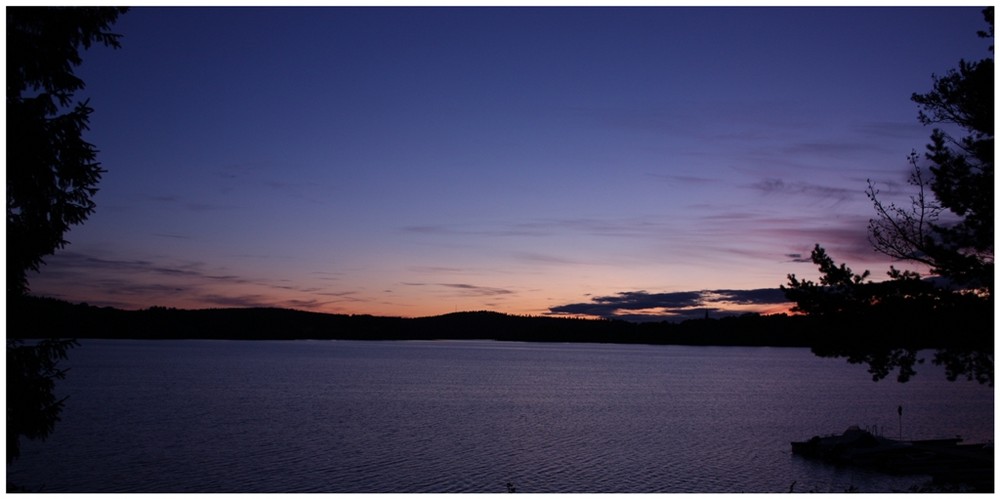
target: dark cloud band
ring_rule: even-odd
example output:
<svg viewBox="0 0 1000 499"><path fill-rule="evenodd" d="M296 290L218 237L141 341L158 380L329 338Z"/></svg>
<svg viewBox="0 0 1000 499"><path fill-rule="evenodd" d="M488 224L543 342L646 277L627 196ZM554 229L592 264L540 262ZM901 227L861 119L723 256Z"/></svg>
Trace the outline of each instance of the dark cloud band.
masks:
<svg viewBox="0 0 1000 499"><path fill-rule="evenodd" d="M664 293L649 293L645 291L621 292L615 295L596 297L589 302L568 304L549 308L549 315L589 316L637 321L682 320L693 318L701 318L708 314L716 316L732 315L739 312L726 311L725 305L762 306L777 305L787 303L784 293L778 288L765 288L749 290L710 290Z"/></svg>

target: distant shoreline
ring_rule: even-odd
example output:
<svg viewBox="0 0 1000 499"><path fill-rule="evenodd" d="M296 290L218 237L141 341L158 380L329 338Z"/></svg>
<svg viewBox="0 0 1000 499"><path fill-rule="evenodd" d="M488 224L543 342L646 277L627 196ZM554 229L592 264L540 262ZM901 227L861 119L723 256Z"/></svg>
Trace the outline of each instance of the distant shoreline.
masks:
<svg viewBox="0 0 1000 499"><path fill-rule="evenodd" d="M724 346L779 346L810 347L807 318L799 316L746 314L742 316L679 322L636 323L620 320L519 316L487 311L449 313L445 315L417 318L330 314L275 308L177 309L158 307L140 310L126 310L72 303L50 298L29 297L16 304L8 303L9 312L27 315L29 328L9 328L8 338L36 338L63 337L97 339L222 339L256 340L333 339L356 340L477 340L583 343L707 345Z"/></svg>
<svg viewBox="0 0 1000 499"><path fill-rule="evenodd" d="M51 298L26 297L8 301L8 339L74 338L111 339L330 340L484 340L538 342L721 346L808 347L819 355L841 356L863 352L881 352L897 348L920 350L960 346L975 332L970 330L957 331L950 317L866 317L838 320L799 315L761 315L754 313L719 318L691 319L681 322L631 322L620 320L520 316L486 311L450 313L438 316L415 318L331 314L276 308L181 309L156 307L140 310L126 310L72 303Z"/></svg>

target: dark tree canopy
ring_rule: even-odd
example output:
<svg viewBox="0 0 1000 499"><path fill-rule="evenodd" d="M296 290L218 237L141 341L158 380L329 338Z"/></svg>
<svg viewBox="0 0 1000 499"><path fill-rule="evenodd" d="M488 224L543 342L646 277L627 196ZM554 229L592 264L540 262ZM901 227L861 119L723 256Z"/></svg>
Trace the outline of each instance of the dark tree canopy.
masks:
<svg viewBox="0 0 1000 499"><path fill-rule="evenodd" d="M102 171L96 159L97 149L82 138L92 111L87 102L74 102L74 92L84 88L84 82L72 72L81 62L79 50L97 43L118 48L120 36L107 31L125 8L91 8L7 7L7 293L17 295L28 291L27 272L38 270L44 258L65 245L64 234L72 225L82 223L94 210L93 196Z"/></svg>
<svg viewBox="0 0 1000 499"><path fill-rule="evenodd" d="M919 107L919 120L925 125L935 125L924 158L930 162L930 178L925 178L915 153L909 156L913 171L909 182L919 190L911 199L912 207L908 210L882 203L878 198L878 190L869 182L868 194L875 206L877 216L869 223L869 237L876 250L896 259L916 261L927 265L932 273L949 279L958 285L992 295L993 285L994 216L994 60L990 57L974 62L959 60L959 67L942 76L933 75L933 90L924 94L915 93L910 97ZM993 38L993 8L983 10L990 31L978 33L982 37Z"/></svg>
<svg viewBox="0 0 1000 499"><path fill-rule="evenodd" d="M844 264L839 265L817 244L810 256L821 272L819 283L789 275L789 284L782 287L788 299L796 303L794 310L812 318L817 338L812 347L815 354L826 357L845 357L850 363L866 364L873 379L879 381L898 369L897 380L904 383L916 374L915 366L924 360L917 354L922 350L934 350L934 363L945 367L947 379L955 380L961 377L983 383L993 383L993 346L992 301L974 293L957 292L950 288L938 286L933 281L921 278L918 273L890 268L887 280L879 282L868 281L869 271L856 274Z"/></svg>
<svg viewBox="0 0 1000 499"><path fill-rule="evenodd" d="M891 269L885 282L870 282L868 270L856 275L845 264L837 265L817 243L811 258L822 273L818 284L789 274L787 287L782 285L788 299L796 303L794 310L824 320L831 340L813 350L819 355L845 357L852 363L867 363L875 381L883 378L898 367L898 381L907 381L915 372L913 366L923 361L916 356L919 349L936 349L934 363L945 366L948 379L966 378L993 384L993 306L994 198L993 171L994 67L992 57L975 62L959 61L959 67L943 76L933 76L933 90L925 94L913 94L911 98L919 107L919 120L926 125L942 125L933 129L924 159L931 163L927 177L915 152L908 159L913 168L909 183L917 189L908 209L881 202L877 188L869 181L868 193L877 214L869 223L869 239L875 250L898 260L924 264L937 279L924 279L917 272ZM982 11L990 29L979 36L993 38L993 8ZM877 338L852 332L879 330Z"/></svg>
<svg viewBox="0 0 1000 499"><path fill-rule="evenodd" d="M75 340L52 339L28 343L9 338L34 337L38 332L24 331L34 320L24 307L28 286L27 271L37 271L44 258L65 245L64 235L70 226L82 223L94 209L93 196L102 172L95 147L82 138L92 110L86 101L74 102L74 92L84 88L84 82L73 74L73 69L81 63L79 51L96 43L117 48L119 36L107 31L125 8L7 7L7 311L8 315L7 368L7 464L19 457L20 438L45 439L58 421L64 401L53 394L55 382L66 375L58 366ZM48 337L69 336L64 329L39 331Z"/></svg>

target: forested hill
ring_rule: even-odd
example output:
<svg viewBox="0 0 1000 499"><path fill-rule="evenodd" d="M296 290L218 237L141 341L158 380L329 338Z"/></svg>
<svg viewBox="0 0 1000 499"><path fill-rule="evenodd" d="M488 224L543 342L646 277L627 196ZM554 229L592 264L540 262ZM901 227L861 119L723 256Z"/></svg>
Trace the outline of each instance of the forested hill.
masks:
<svg viewBox="0 0 1000 499"><path fill-rule="evenodd" d="M748 345L807 346L811 344L806 322L803 317L747 315L733 318L692 320L681 323L634 323L619 321L519 316L490 312L461 312L425 318L404 318L330 314L273 308L245 308L186 310L157 307L135 311L70 303L54 299L30 297L21 302L8 304L8 338L46 338L51 337L129 339L235 339L258 340L293 339L424 340L437 339L484 339L521 341L628 343L710 345ZM10 320L14 314L26 317L24 321Z"/></svg>
<svg viewBox="0 0 1000 499"><path fill-rule="evenodd" d="M449 339L482 339L522 341L667 344L692 345L794 346L828 348L862 344L866 349L903 345L920 348L939 347L960 337L964 329L930 324L924 317L925 327L889 327L881 321L837 325L804 316L748 314L724 318L652 323L510 315L493 312L462 312L423 318L403 318L329 314L274 308L248 308L185 310L156 307L134 311L70 303L49 298L30 297L16 301L8 300L8 338L203 339L264 340L293 339L416 340Z"/></svg>

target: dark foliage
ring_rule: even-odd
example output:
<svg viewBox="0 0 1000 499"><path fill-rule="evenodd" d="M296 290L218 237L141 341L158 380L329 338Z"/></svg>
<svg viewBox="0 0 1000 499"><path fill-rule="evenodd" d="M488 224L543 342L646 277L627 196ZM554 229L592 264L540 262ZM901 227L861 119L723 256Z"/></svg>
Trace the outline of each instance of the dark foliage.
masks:
<svg viewBox="0 0 1000 499"><path fill-rule="evenodd" d="M28 288L27 271L38 271L44 257L67 244L63 236L70 226L82 223L94 210L93 196L102 171L96 159L97 149L82 138L92 110L86 101L74 103L74 92L84 88L84 82L74 75L73 68L81 63L79 49L98 43L113 47L119 47L119 36L108 32L109 27L125 9L119 8L63 8L7 7L7 294L23 294Z"/></svg>
<svg viewBox="0 0 1000 499"><path fill-rule="evenodd" d="M934 76L933 91L910 98L920 106L919 119L925 125L940 124L948 128L934 128L925 158L930 164L930 179L922 171L916 152L908 157L913 169L909 183L916 188L909 209L883 203L870 180L867 195L872 200L877 216L869 222L869 239L875 250L896 259L925 264L937 280L923 279L917 273L890 268L888 281L870 283L868 270L856 275L842 263L839 267L818 244L811 254L821 274L819 284L789 274L787 287L782 285L788 299L796 303L796 310L820 319L824 334L813 350L820 356L846 357L850 363L867 364L875 381L898 369L897 381L904 382L915 374L914 366L922 361L916 351L931 347L937 349L933 362L945 366L950 381L963 377L993 384L993 260L994 244L993 143L994 95L993 58L975 62L959 61L959 68L942 77ZM982 11L990 29L979 36L993 38L993 8ZM951 135L956 129L965 135L959 139Z"/></svg>
<svg viewBox="0 0 1000 499"><path fill-rule="evenodd" d="M936 350L933 363L945 366L948 378L952 380L962 377L993 384L993 340L992 301L973 293L957 292L953 289L938 286L914 273L890 269L889 280L881 282L867 281L868 271L856 275L845 264L837 265L818 244L812 252L812 260L820 268L822 275L818 283L788 275L789 285L781 286L789 300L797 304L793 310L807 314L816 328L812 346L815 354L826 357L843 357L852 363L867 365L874 381L881 380L897 369L897 381L906 382L915 374L915 366L924 361L917 353L922 350Z"/></svg>
<svg viewBox="0 0 1000 499"><path fill-rule="evenodd" d="M915 152L909 159L914 171L909 181L917 190L908 209L882 203L878 197L879 192L870 182L867 193L874 205L877 217L869 223L869 237L876 250L894 258L919 262L928 266L933 274L945 277L962 286L992 295L993 284L994 220L994 64L992 56L975 62L960 60L959 67L942 76L933 76L933 90L925 94L914 93L911 98L919 107L919 120L925 125L935 125L924 158L931 163L929 179L923 174ZM993 7L983 10L990 31L978 33L982 37L993 38Z"/></svg>
<svg viewBox="0 0 1000 499"><path fill-rule="evenodd" d="M92 111L87 102L74 101L74 93L84 88L84 82L73 74L73 69L81 64L80 49L99 44L118 48L118 36L107 31L125 8L7 7L7 166L7 298L8 338L26 337L51 338L31 343L7 340L7 463L14 461L20 454L20 438L45 439L52 431L65 401L54 396L55 381L64 378L66 371L58 368L58 363L75 344L74 340L52 339L76 328L71 324L53 328L32 322L36 317L23 308L28 287L27 272L39 270L44 258L65 245L64 234L73 225L82 223L94 210L93 196L102 171L96 159L97 149L82 138ZM11 491L18 487L8 484Z"/></svg>
<svg viewBox="0 0 1000 499"><path fill-rule="evenodd" d="M62 339L47 339L34 344L30 344L16 340L7 340L7 418L6 422L7 454L7 464L13 462L20 454L20 440L21 436L31 439L44 439L50 434L59 418L65 399L56 399L53 391L55 380L63 379L66 371L58 368L58 362L66 357L67 350L76 344L74 340Z"/></svg>

